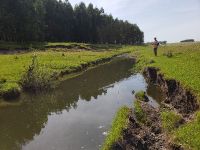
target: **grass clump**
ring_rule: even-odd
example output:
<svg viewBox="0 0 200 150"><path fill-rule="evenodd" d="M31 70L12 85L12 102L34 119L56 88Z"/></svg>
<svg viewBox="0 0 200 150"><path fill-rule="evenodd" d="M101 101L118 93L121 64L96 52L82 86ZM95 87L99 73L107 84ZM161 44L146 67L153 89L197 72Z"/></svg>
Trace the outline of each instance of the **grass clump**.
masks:
<svg viewBox="0 0 200 150"><path fill-rule="evenodd" d="M136 99L147 102L149 101L148 97L146 96L146 92L142 91L138 91L140 92L137 92L135 96L136 98Z"/></svg>
<svg viewBox="0 0 200 150"><path fill-rule="evenodd" d="M182 126L176 130L175 131L174 133L175 141L183 145L187 149L199 150L200 148L200 141L199 143L200 139L200 112L198 112L195 117L194 121L193 121Z"/></svg>
<svg viewBox="0 0 200 150"><path fill-rule="evenodd" d="M146 123L147 118L146 114L142 108L141 103L141 101L137 100L134 102L134 111L136 118L138 122L143 124Z"/></svg>
<svg viewBox="0 0 200 150"><path fill-rule="evenodd" d="M145 92L144 91L140 91L136 93L135 96L138 100L143 100L145 97Z"/></svg>
<svg viewBox="0 0 200 150"><path fill-rule="evenodd" d="M177 128L182 118L181 117L181 116L172 111L165 110L161 112L162 127L168 132L170 132L174 130L176 128Z"/></svg>
<svg viewBox="0 0 200 150"><path fill-rule="evenodd" d="M108 134L108 135L105 140L104 144L102 148L102 150L110 150L115 142L117 142L121 137L122 139L122 133L125 128L127 128L128 122L128 116L130 112L130 109L128 107L124 106L120 108L115 117L112 123L112 126Z"/></svg>

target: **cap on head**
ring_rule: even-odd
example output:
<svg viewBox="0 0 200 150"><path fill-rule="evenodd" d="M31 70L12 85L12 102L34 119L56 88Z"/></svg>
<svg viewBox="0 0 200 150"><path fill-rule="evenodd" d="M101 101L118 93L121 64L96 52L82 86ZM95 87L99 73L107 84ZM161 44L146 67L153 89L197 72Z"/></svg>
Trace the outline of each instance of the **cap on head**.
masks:
<svg viewBox="0 0 200 150"><path fill-rule="evenodd" d="M157 40L156 36L155 38L154 36L154 40Z"/></svg>

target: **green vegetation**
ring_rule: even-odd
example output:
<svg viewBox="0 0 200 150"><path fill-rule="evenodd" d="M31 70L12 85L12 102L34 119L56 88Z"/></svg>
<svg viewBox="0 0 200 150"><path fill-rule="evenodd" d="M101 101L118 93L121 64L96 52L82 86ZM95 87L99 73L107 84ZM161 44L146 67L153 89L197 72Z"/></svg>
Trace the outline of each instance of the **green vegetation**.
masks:
<svg viewBox="0 0 200 150"><path fill-rule="evenodd" d="M109 150L111 149L113 144L119 140L121 137L122 139L122 133L123 129L127 128L128 122L128 116L130 112L130 109L128 107L124 106L120 108L115 117L112 123L112 126L109 133L108 132L108 136L107 136L103 146L102 149L103 150Z"/></svg>
<svg viewBox="0 0 200 150"><path fill-rule="evenodd" d="M145 92L144 91L140 91L135 94L136 99L143 101L145 98Z"/></svg>
<svg viewBox="0 0 200 150"><path fill-rule="evenodd" d="M181 116L172 111L168 110L165 110L161 112L162 127L168 132L170 132L174 130L176 127L177 129L179 122L180 124Z"/></svg>
<svg viewBox="0 0 200 150"><path fill-rule="evenodd" d="M160 72L164 74L165 78L171 79L175 79L181 83L182 87L186 88L193 92L197 97L200 102L200 71L199 67L200 61L199 56L200 58L200 43L191 43L185 44L171 44L164 46L160 46L158 50L158 57L154 57L152 47L148 46L141 46L135 47L135 52L134 50L133 55L137 56L138 61L137 68L142 69L147 66L152 66L160 69ZM178 129L174 129L174 125L175 125L177 120L180 118L174 114L176 113L170 112L163 112L162 115L164 129L165 128L170 131L171 136L173 131L174 138L175 136L176 141L182 144L187 148L191 148L195 150L200 149L200 143L199 145L200 137L200 126L199 119L200 117L195 117L198 119L193 120L189 123L187 123Z"/></svg>
<svg viewBox="0 0 200 150"><path fill-rule="evenodd" d="M37 56L33 56L31 65L28 68L26 72L25 70L24 76L23 74L20 83L24 89L37 90L46 89L50 88L51 84L51 81L53 77L53 73L51 76L50 70L49 72L45 67L39 67L38 60L37 61Z"/></svg>
<svg viewBox="0 0 200 150"><path fill-rule="evenodd" d="M193 121L182 126L176 130L175 131L173 135L174 135L175 139L175 141L182 144L188 149L199 150L200 148L200 141L199 143L200 139L200 112L198 112L195 117L194 121Z"/></svg>
<svg viewBox="0 0 200 150"><path fill-rule="evenodd" d="M53 50L39 51L33 51L25 53L17 54L0 55L0 95L1 95L10 89L9 87L19 89L19 83L23 77L24 81L22 81L22 83L26 83L27 86L26 80L28 78L24 78L24 74L26 74L28 69L30 69L29 66L31 66L33 56L37 56L37 64L39 72L35 77L42 80L44 76L45 75L40 75L47 73L56 78L57 77L62 74L66 74L77 70L81 71L82 68L86 65L90 64L95 64L96 61L105 59L110 58L114 56L119 55L123 53L130 52L131 48L129 47L124 47L122 48L117 50L101 51L65 51L65 49L58 51Z"/></svg>
<svg viewBox="0 0 200 150"><path fill-rule="evenodd" d="M147 66L153 66L159 68L162 73L164 74L165 78L175 79L181 83L183 87L190 89L192 91L199 96L200 96L200 71L199 67L200 61L199 57L200 55L200 43L195 43L191 44L175 44L164 46L160 46L158 50L158 57L153 56L152 47L148 46L144 47L145 46L139 46L134 48L137 50L132 53L137 56L138 60L138 62L137 66L141 69ZM172 53L173 56L169 58L164 54L169 53L167 52ZM155 63L150 63L152 61Z"/></svg>
<svg viewBox="0 0 200 150"><path fill-rule="evenodd" d="M34 41L37 42L45 41L50 42L71 42L98 43L123 44L138 44L143 43L143 39L144 35L143 33L136 24L128 23L130 22L117 19L112 16L105 13L103 8L99 9L91 4L87 5L82 2L72 7L71 3L67 0L62 1L60 0L28 0L24 1L18 0L1 0L0 11L1 9L0 18L0 39L8 42L12 41L21 43ZM11 48L17 45L13 45L9 48Z"/></svg>
<svg viewBox="0 0 200 150"><path fill-rule="evenodd" d="M142 108L141 103L141 101L140 100L136 100L134 103L134 112L138 122L141 123L145 123L147 119L146 115Z"/></svg>

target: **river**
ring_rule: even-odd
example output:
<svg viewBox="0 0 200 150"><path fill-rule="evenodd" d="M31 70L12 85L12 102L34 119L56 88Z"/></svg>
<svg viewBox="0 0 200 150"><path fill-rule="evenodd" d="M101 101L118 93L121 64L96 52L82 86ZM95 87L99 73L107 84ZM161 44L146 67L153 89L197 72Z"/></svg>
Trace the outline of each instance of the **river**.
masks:
<svg viewBox="0 0 200 150"><path fill-rule="evenodd" d="M134 91L136 92L142 90L147 91L149 95L152 105L156 106L157 104L154 99L159 99L159 95L154 95L156 88L152 86L148 87L142 75L134 72L133 69L134 62L132 59L124 58L117 58L112 61L89 70L73 78L65 80L52 91L41 93L23 93L20 99L21 104L16 106L11 106L0 108L0 150L96 150L100 148L104 141L108 131L111 126L112 120L118 108L124 105L132 107L134 99Z"/></svg>

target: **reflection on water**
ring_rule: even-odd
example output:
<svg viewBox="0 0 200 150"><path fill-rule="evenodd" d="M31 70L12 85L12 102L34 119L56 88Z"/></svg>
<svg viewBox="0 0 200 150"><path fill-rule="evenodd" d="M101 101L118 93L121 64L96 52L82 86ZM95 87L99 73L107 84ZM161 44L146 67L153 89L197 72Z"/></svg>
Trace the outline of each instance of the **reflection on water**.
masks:
<svg viewBox="0 0 200 150"><path fill-rule="evenodd" d="M99 149L105 137L106 132L109 128L113 117L118 108L123 105L132 105L134 97L132 93L133 90L137 91L146 89L146 84L143 77L139 74L134 75L129 71L133 65L133 60L119 58L109 63L90 70L79 76L65 81L57 88L53 92L34 95L35 94L24 94L21 98L23 102L20 106L9 107L0 109L0 150L16 150L20 149L35 150L41 149L46 150L74 150L85 149L90 150Z"/></svg>

